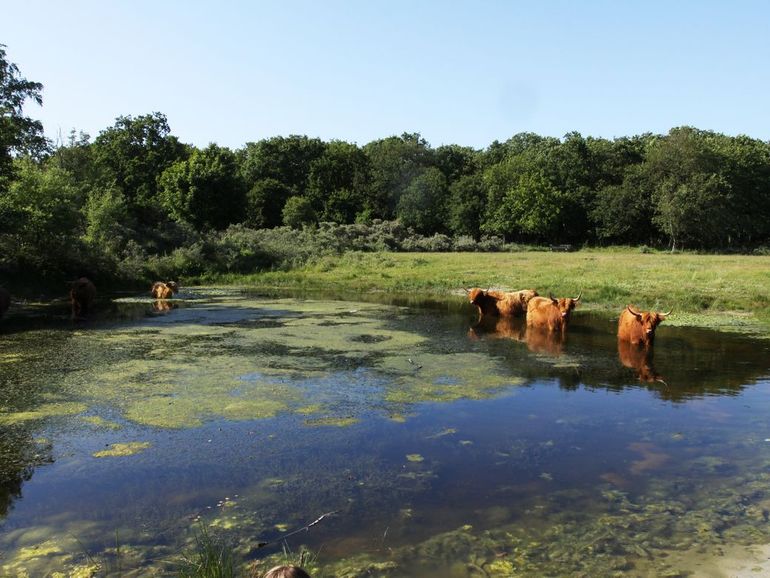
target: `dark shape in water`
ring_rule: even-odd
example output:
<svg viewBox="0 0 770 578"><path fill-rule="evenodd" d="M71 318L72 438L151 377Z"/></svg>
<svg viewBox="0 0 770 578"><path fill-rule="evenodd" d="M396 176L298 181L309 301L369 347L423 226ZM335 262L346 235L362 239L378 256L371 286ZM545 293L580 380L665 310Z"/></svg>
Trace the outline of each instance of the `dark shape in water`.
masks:
<svg viewBox="0 0 770 578"><path fill-rule="evenodd" d="M92 282L86 277L82 277L70 283L72 284L69 293L72 310L72 318L75 320L82 320L87 316L96 298L96 288Z"/></svg>

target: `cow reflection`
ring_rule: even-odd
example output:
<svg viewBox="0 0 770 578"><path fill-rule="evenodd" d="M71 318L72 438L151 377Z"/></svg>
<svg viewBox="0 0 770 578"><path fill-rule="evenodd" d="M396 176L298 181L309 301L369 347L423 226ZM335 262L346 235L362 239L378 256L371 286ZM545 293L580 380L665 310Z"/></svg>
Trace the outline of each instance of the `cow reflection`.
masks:
<svg viewBox="0 0 770 578"><path fill-rule="evenodd" d="M172 309L177 307L177 304L166 300L155 300L152 304L154 312L164 313L169 311Z"/></svg>
<svg viewBox="0 0 770 578"><path fill-rule="evenodd" d="M637 377L639 381L649 383L657 382L666 383L656 371L653 362L653 357L654 349L650 346L636 345L624 340L618 340L618 353L620 361L624 366L635 370Z"/></svg>
<svg viewBox="0 0 770 578"><path fill-rule="evenodd" d="M509 317L505 317L483 316L478 322L469 329L468 334L469 338L474 339L510 339L521 342L525 341L526 327L526 323L523 318Z"/></svg>
<svg viewBox="0 0 770 578"><path fill-rule="evenodd" d="M553 332L545 328L534 327L530 326L527 330L526 335L526 341L528 349L532 352L556 356L562 355L566 339L566 333L561 331Z"/></svg>
<svg viewBox="0 0 770 578"><path fill-rule="evenodd" d="M566 341L566 334L562 332L550 332L547 328L527 327L525 320L521 318L507 317L491 317L485 316L469 329L468 334L469 338L474 340L485 339L507 339L527 344L528 349L533 352L557 356L561 355Z"/></svg>

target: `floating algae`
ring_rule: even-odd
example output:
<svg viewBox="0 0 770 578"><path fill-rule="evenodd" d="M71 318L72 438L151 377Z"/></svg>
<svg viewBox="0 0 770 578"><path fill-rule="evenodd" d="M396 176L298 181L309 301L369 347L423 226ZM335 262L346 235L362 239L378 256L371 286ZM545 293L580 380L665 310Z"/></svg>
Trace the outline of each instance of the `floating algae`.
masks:
<svg viewBox="0 0 770 578"><path fill-rule="evenodd" d="M127 443L119 443L111 444L108 449L99 451L92 454L93 456L98 458L107 457L118 457L134 455L141 452L150 447L150 442L129 442Z"/></svg>
<svg viewBox="0 0 770 578"><path fill-rule="evenodd" d="M348 427L356 424L360 422L360 418L350 417L344 417L340 418L330 417L320 417L317 418L305 420L304 423L309 426L316 427L330 426L335 427Z"/></svg>
<svg viewBox="0 0 770 578"><path fill-rule="evenodd" d="M122 428L121 425L113 421L108 420L100 416L82 416L82 421L95 427L98 428L113 430L118 430Z"/></svg>
<svg viewBox="0 0 770 578"><path fill-rule="evenodd" d="M12 425L55 417L75 415L83 412L87 410L88 406L83 403L75 402L52 402L39 405L33 410L7 413L0 413L0 425Z"/></svg>

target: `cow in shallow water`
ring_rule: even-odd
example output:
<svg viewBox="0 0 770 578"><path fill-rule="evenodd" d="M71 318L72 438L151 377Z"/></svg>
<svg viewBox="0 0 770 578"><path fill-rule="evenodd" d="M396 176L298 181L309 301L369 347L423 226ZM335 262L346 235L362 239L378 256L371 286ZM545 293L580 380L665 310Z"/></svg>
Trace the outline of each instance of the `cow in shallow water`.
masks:
<svg viewBox="0 0 770 578"><path fill-rule="evenodd" d="M156 299L170 299L178 291L178 287L177 283L173 281L163 282L154 282L151 291L152 296Z"/></svg>
<svg viewBox="0 0 770 578"><path fill-rule="evenodd" d="M0 318L2 318L8 309L10 305L11 297L9 292L4 288L0 286Z"/></svg>
<svg viewBox="0 0 770 578"><path fill-rule="evenodd" d="M539 294L534 290L522 290L510 292L491 290L485 290L478 288L465 289L471 303L477 307L479 312L479 317L488 316L511 317L521 316L525 315L529 301Z"/></svg>
<svg viewBox="0 0 770 578"><path fill-rule="evenodd" d="M582 293L575 298L565 298L557 299L552 296L546 297L535 297L530 300L527 307L527 326L546 329L553 332L565 330L570 319L572 312L579 302L582 294Z"/></svg>
<svg viewBox="0 0 770 578"><path fill-rule="evenodd" d="M82 319L87 316L96 298L96 289L93 283L87 277L82 277L75 281L71 282L71 286L69 295L71 303L73 319Z"/></svg>
<svg viewBox="0 0 770 578"><path fill-rule="evenodd" d="M628 305L620 315L618 323L618 339L636 345L648 346L653 344L656 328L672 312L662 313L658 313L650 311L639 311Z"/></svg>

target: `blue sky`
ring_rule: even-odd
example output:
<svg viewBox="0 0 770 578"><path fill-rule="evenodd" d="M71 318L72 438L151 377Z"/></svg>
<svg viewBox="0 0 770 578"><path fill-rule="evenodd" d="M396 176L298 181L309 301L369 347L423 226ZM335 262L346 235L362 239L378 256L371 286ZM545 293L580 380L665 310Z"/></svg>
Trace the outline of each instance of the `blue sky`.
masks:
<svg viewBox="0 0 770 578"><path fill-rule="evenodd" d="M363 143L403 132L418 132L434 146L453 143L481 148L524 131L559 137L573 130L589 136L612 138L649 132L666 133L671 127L684 125L770 140L770 1L471 1L333 0L233 1L119 0L79 1L0 0L0 42L26 78L44 83L44 106L27 106L27 114L43 121L48 136L83 130L93 137L121 116L161 112L167 115L173 135L200 147L213 142L236 149L247 142L278 135L299 134Z"/></svg>

